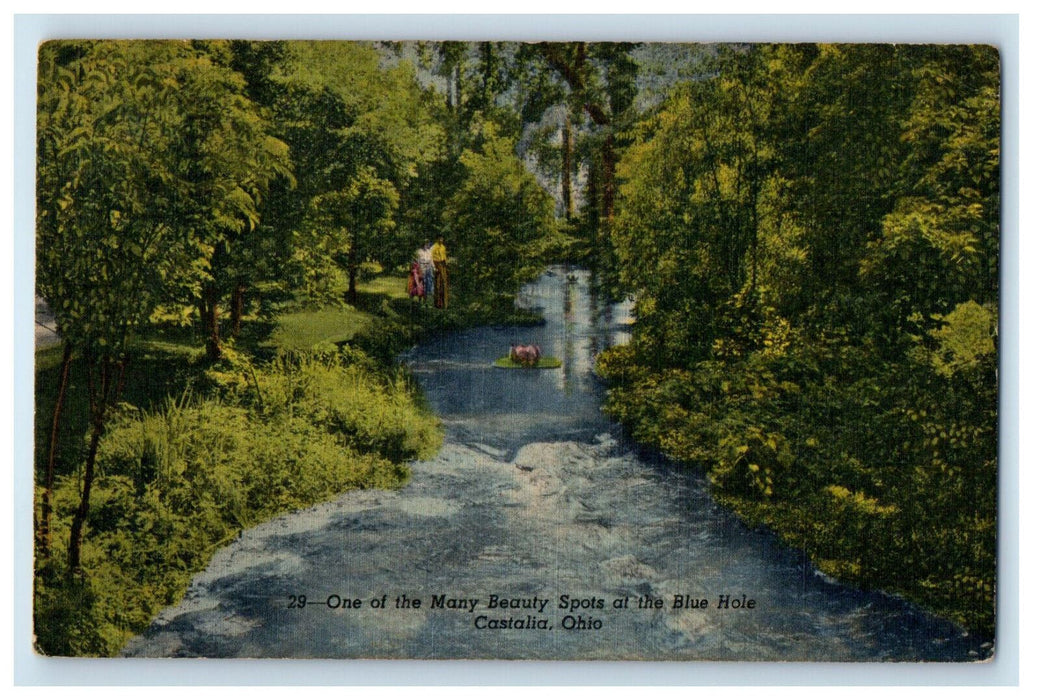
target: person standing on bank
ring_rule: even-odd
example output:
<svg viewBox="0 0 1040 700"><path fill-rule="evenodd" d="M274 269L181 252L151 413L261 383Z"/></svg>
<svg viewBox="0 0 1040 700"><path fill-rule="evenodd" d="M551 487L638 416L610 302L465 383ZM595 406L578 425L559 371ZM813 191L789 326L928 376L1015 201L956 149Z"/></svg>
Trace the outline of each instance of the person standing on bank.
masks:
<svg viewBox="0 0 1040 700"><path fill-rule="evenodd" d="M416 258L419 265L422 276L422 280L426 291L426 297L424 297L424 304L434 293L434 264L432 256L432 244L427 240L424 245L419 248L416 254Z"/></svg>
<svg viewBox="0 0 1040 700"><path fill-rule="evenodd" d="M431 255L434 266L434 304L436 308L446 308L447 304L448 292L447 255L443 241L443 237L438 237L436 242L431 249Z"/></svg>

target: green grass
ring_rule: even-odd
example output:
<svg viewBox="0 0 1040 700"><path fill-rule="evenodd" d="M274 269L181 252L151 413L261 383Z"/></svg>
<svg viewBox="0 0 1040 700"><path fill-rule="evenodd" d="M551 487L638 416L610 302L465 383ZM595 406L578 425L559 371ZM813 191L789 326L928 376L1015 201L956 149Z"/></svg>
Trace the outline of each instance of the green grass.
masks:
<svg viewBox="0 0 1040 700"><path fill-rule="evenodd" d="M494 361L494 366L498 368L513 369L554 369L562 366L562 362L557 358L548 356L540 358L534 366L528 366L515 362L508 356L504 356Z"/></svg>
<svg viewBox="0 0 1040 700"><path fill-rule="evenodd" d="M343 307L288 313L277 317L275 326L265 345L284 350L306 351L325 344L338 344L352 340L359 332L369 327L375 318L372 314L349 307Z"/></svg>
<svg viewBox="0 0 1040 700"><path fill-rule="evenodd" d="M358 292L363 294L382 295L392 299L408 299L406 274L402 273L400 274L383 274L358 284Z"/></svg>
<svg viewBox="0 0 1040 700"><path fill-rule="evenodd" d="M422 335L477 325L539 323L538 315L515 309L510 298L487 298L442 310L416 305L406 296L404 274L375 275L359 285L358 308L290 309L271 315L278 305L244 319L241 336L225 346L224 360L214 365L205 358L204 339L197 325L183 325L179 317L160 318L130 345L121 406L112 413L101 443L82 556L83 576L67 577L64 570L69 526L79 498L79 476L87 429L86 371L81 359L74 358L58 439L50 556L37 559L34 618L38 649L43 653L80 656L113 655L163 607L179 599L193 573L203 568L212 552L242 529L286 511L320 501L352 488L396 488L408 479L407 461L431 457L444 435L405 371L396 368L395 355ZM36 357L36 461L38 484L49 451L50 423L59 380L62 347L41 348Z"/></svg>

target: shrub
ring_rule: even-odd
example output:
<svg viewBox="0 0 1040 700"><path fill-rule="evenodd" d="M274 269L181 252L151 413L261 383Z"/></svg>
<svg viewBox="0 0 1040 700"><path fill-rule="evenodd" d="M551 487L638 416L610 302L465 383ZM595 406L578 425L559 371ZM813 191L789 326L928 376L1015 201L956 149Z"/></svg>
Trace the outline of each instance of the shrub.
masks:
<svg viewBox="0 0 1040 700"><path fill-rule="evenodd" d="M371 360L357 350L320 355L287 355L259 368L248 357L232 352L205 373L208 396L170 399L157 411L144 411L125 404L112 418L99 447L96 479L82 557L83 576L68 577L62 565L69 524L78 502L78 480L73 476L58 479L54 494L54 548L49 559L38 562L35 616L38 649L47 654L108 656L118 652L130 635L143 629L161 608L179 599L192 575L203 568L214 550L242 530L283 512L316 503L353 488L399 488L410 475L405 461L430 456L440 444L441 434L435 418L423 409L405 375L390 371L373 372Z"/></svg>

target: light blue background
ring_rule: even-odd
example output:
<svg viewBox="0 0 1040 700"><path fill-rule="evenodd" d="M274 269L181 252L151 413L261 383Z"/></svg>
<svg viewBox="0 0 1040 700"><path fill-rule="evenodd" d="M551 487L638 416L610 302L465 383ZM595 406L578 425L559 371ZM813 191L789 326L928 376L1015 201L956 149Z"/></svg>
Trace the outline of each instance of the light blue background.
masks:
<svg viewBox="0 0 1040 700"><path fill-rule="evenodd" d="M14 666L17 685L531 685L1012 685L1018 682L1019 652L1018 470L1019 344L1018 270L1019 248L1019 68L1018 17L1014 15L496 15L18 15L14 22L15 87L14 268L15 410L14 491L15 505ZM1000 48L1003 64L1003 203L1001 343L1001 547L999 559L998 630L995 661L983 664L825 664L569 662L469 662L54 659L36 656L31 649L32 538L33 249L35 62L37 44L49 38L152 38L558 40L722 42L786 41L952 43L988 43Z"/></svg>

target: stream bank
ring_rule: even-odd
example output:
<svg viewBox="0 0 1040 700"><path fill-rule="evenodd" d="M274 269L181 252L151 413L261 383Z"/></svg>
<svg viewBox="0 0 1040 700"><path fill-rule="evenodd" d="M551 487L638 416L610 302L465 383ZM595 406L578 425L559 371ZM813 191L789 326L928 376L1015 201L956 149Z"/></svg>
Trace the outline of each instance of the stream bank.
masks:
<svg viewBox="0 0 1040 700"><path fill-rule="evenodd" d="M805 557L764 531L750 530L712 500L704 477L636 449L600 411L604 389L591 370L598 351L627 340L628 307L602 301L585 272L554 268L522 291L519 304L544 314L544 326L469 329L430 338L403 356L445 426L445 445L435 458L413 464L413 479L399 491L357 491L252 528L215 556L178 605L162 612L146 632L129 643L124 655L280 658L465 658L813 661L970 660L985 657L979 643L954 626L894 597L846 588L819 574ZM559 370L503 372L491 365L514 342L535 343L564 363Z"/></svg>

